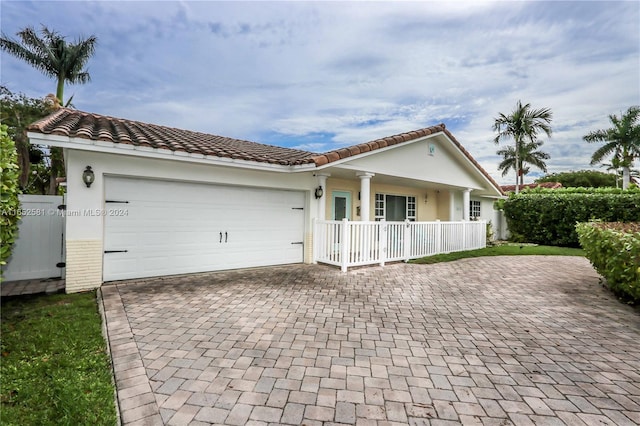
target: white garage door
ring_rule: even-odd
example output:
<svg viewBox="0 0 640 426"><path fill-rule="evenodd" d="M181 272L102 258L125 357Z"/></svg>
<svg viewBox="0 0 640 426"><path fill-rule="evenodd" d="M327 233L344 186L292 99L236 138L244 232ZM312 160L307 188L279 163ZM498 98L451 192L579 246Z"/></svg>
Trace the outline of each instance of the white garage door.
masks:
<svg viewBox="0 0 640 426"><path fill-rule="evenodd" d="M303 262L304 210L305 196L303 192L255 188L114 177L107 177L105 183L104 281L292 263Z"/></svg>

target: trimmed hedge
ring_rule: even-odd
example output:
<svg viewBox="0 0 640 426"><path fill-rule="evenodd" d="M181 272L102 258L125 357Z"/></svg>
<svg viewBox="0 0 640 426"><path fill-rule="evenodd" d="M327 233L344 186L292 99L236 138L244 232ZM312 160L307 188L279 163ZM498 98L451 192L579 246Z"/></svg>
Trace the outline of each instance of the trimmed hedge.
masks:
<svg viewBox="0 0 640 426"><path fill-rule="evenodd" d="M608 222L640 222L640 190L636 188L625 190L609 188L586 189L582 188L551 189L539 189L513 194L504 202L503 207L509 230L514 241L560 246L579 247L579 242L575 226L576 222L586 222L597 220Z"/></svg>
<svg viewBox="0 0 640 426"><path fill-rule="evenodd" d="M596 270L606 279L608 287L618 296L632 303L640 303L640 223L595 223L578 223L576 227L580 242L588 258Z"/></svg>

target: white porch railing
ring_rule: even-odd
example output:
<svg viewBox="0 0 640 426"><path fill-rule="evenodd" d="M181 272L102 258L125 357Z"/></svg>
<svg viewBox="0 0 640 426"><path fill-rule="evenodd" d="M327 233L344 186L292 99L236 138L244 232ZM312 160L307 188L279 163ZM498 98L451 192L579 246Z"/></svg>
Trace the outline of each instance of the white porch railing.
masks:
<svg viewBox="0 0 640 426"><path fill-rule="evenodd" d="M423 222L349 221L345 219L341 221L316 220L314 224L314 261L339 266L345 272L348 267L375 264L383 265L388 261L408 260L436 254L484 248L486 244L486 221L439 222Z"/></svg>

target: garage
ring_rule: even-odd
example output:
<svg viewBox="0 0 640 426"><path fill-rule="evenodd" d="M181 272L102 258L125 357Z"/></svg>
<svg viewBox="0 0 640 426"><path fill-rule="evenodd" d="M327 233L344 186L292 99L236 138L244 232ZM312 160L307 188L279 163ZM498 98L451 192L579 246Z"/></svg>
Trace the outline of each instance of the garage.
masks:
<svg viewBox="0 0 640 426"><path fill-rule="evenodd" d="M305 192L287 190L106 176L105 183L103 280L107 281L293 263L303 262Z"/></svg>

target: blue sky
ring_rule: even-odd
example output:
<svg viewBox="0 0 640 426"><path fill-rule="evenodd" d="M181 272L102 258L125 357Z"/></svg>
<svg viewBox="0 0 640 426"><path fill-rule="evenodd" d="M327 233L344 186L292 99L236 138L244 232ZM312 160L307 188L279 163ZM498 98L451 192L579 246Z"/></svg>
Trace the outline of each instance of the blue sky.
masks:
<svg viewBox="0 0 640 426"><path fill-rule="evenodd" d="M72 39L94 35L99 39L96 53L88 65L93 80L87 85L67 86L65 96L74 95L74 105L80 110L318 152L443 123L499 183L511 184L514 176L501 177L491 127L497 114L510 112L519 99L535 108L550 107L554 115L552 139L546 140L542 149L550 154L549 172L586 169L595 146L581 140L591 130L609 127L608 114L620 114L640 102L640 2L544 2L534 1L460 2L118 2L1 1L1 30L10 37L26 26L47 25ZM0 82L14 91L38 98L55 91L55 82L2 51Z"/></svg>

